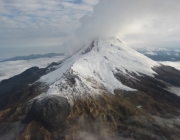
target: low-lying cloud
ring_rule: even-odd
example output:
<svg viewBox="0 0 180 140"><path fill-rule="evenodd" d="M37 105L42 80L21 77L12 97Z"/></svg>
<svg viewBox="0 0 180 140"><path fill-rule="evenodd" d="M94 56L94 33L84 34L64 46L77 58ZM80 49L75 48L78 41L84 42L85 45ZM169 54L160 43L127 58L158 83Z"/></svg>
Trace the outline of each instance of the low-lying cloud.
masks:
<svg viewBox="0 0 180 140"><path fill-rule="evenodd" d="M55 56L57 57L47 58L43 58L27 60L12 61L2 62L0 64L0 82L5 79L7 79L11 77L19 74L32 67L36 66L40 68L44 68L48 66L50 63L59 61L65 58L65 56Z"/></svg>

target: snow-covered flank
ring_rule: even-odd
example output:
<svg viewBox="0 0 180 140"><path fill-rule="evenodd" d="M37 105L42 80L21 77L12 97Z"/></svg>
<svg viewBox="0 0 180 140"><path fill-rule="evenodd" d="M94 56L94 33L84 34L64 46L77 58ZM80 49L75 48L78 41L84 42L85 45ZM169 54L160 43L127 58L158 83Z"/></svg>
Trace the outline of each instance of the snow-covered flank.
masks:
<svg viewBox="0 0 180 140"><path fill-rule="evenodd" d="M114 73L119 72L118 69L123 73L128 74L127 71L135 73L139 75L144 74L151 76L155 73L152 69L152 67L159 66L159 63L156 62L139 53L123 44L120 40L115 38L112 38L107 40L101 39L94 40L94 46L90 52L86 53L82 53L86 48L83 49L79 52L73 56L67 59L60 65L58 69L44 76L39 81L44 82L50 85L50 90L49 88L48 94L58 94L65 97L70 98L78 93L78 94L82 94L90 92L99 94L102 90L107 90L113 94L115 89L120 89L128 91L132 91L136 90L124 85L115 78ZM73 77L75 80L75 84L71 85L69 81Z"/></svg>
<svg viewBox="0 0 180 140"><path fill-rule="evenodd" d="M161 61L163 62L159 62L161 63L165 65L166 65L176 68L178 70L180 70L180 61L176 62L166 61Z"/></svg>
<svg viewBox="0 0 180 140"><path fill-rule="evenodd" d="M47 75L42 76L40 80L41 82L46 83L50 85L52 84L61 78L62 78L63 74L69 69L70 69L70 68L74 63L75 62L82 57L81 56L81 55L78 51L78 53L63 61L63 63L58 66L57 65L58 69L56 69L56 70L52 72L47 74Z"/></svg>
<svg viewBox="0 0 180 140"><path fill-rule="evenodd" d="M167 90L172 93L176 94L176 95L180 96L180 88L178 87L169 87Z"/></svg>
<svg viewBox="0 0 180 140"><path fill-rule="evenodd" d="M38 66L39 68L43 68L47 67L50 63L64 59L65 56L55 56L57 57L47 58L42 58L27 60L10 61L4 62L0 62L0 81L4 80L21 73L27 69L32 67L34 66Z"/></svg>

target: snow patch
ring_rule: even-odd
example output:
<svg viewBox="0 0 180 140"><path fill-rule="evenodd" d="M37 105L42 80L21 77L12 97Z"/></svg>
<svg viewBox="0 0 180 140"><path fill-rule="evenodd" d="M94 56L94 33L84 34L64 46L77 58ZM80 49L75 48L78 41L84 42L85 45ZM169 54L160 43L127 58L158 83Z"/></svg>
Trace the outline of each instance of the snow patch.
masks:
<svg viewBox="0 0 180 140"><path fill-rule="evenodd" d="M180 88L178 87L169 87L167 90L172 93L176 94L176 95L180 96Z"/></svg>

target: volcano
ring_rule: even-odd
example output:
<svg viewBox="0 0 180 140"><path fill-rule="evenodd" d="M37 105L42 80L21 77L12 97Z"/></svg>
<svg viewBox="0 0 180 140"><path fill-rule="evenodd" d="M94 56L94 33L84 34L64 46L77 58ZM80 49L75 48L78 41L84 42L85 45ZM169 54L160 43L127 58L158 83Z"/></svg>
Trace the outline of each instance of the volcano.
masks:
<svg viewBox="0 0 180 140"><path fill-rule="evenodd" d="M152 140L165 140L169 139L176 140L180 139L180 96L179 92L180 86L180 72L174 68L160 64L135 51L117 38L112 37L108 39L95 39L88 45L73 55L61 61L50 64L47 68L41 69L34 67L10 79L4 80L0 83L0 102L1 106L0 117L0 139L33 140L40 140L44 139L49 140L101 140L132 139L139 140L143 139Z"/></svg>

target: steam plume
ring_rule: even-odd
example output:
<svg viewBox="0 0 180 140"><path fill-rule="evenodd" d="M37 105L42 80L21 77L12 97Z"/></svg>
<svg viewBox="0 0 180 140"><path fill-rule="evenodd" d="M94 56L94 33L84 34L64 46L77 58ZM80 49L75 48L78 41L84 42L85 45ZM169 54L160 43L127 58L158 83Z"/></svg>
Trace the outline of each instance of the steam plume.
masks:
<svg viewBox="0 0 180 140"><path fill-rule="evenodd" d="M157 40L159 43L162 39L167 40L170 35L176 33L178 29L180 32L180 27L174 26L172 30L172 26L177 24L180 19L178 16L180 13L179 7L180 1L176 0L169 1L159 0L143 0L145 1L139 0L100 0L98 4L94 6L93 15L87 15L83 16L80 20L82 26L76 30L75 35L79 40L77 44L81 44L81 47L88 43L93 39L97 37L105 38L114 36L119 37L124 40L125 38L125 42L130 43L139 40L142 44L142 40L146 41L147 44L153 41ZM171 33L166 31L171 29ZM173 40L179 40L174 37Z"/></svg>

